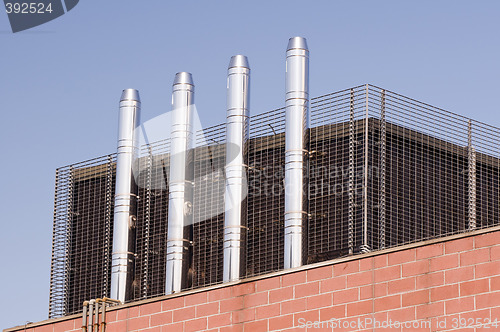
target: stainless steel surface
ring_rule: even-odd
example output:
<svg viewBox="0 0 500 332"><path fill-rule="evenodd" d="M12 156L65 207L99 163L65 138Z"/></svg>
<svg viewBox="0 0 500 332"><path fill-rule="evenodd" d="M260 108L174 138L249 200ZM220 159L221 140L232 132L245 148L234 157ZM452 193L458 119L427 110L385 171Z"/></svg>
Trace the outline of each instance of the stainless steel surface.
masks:
<svg viewBox="0 0 500 332"><path fill-rule="evenodd" d="M137 188L133 172L137 158L138 138L135 133L140 121L140 110L141 104L138 91L133 89L125 89L120 100L116 176L115 199L113 230L113 242L111 276L111 289L110 296L123 302L131 298L131 294L133 278L135 235L135 229L137 201Z"/></svg>
<svg viewBox="0 0 500 332"><path fill-rule="evenodd" d="M226 132L225 201L224 232L223 273L223 282L232 281L240 278L244 269L244 234L246 226L247 204L247 176L248 162L247 147L249 120L249 104L250 70L247 57L240 55L232 56L228 69L227 86L227 109Z"/></svg>
<svg viewBox="0 0 500 332"><path fill-rule="evenodd" d="M194 86L191 74L184 72L176 74L173 85L172 100L172 117L170 163L169 196L167 242L166 273L166 281L165 294L179 292L188 285L188 251L190 244L189 233L185 227L192 224L193 183L194 177L192 165L193 131L192 125L194 106Z"/></svg>
<svg viewBox="0 0 500 332"><path fill-rule="evenodd" d="M284 224L284 269L301 266L303 262L303 235L305 224L307 220L305 185L307 130L309 99L309 52L305 38L299 37L290 38L286 53L286 109L285 152L285 201Z"/></svg>

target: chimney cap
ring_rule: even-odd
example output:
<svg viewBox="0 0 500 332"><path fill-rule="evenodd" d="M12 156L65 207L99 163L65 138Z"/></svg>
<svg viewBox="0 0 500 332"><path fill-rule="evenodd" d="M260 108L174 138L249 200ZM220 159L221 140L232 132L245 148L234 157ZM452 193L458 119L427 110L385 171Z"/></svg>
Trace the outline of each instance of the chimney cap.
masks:
<svg viewBox="0 0 500 332"><path fill-rule="evenodd" d="M177 72L174 79L173 85L180 84L187 84L195 86L192 78L192 74L187 72Z"/></svg>
<svg viewBox="0 0 500 332"><path fill-rule="evenodd" d="M289 39L288 48L287 46L287 51L293 49L301 49L308 50L308 48L306 40L304 37L293 37Z"/></svg>
<svg viewBox="0 0 500 332"><path fill-rule="evenodd" d="M120 101L129 100L141 102L140 101L139 91L135 89L124 89L121 96Z"/></svg>
<svg viewBox="0 0 500 332"><path fill-rule="evenodd" d="M236 56L232 56L229 64L228 68L238 67L242 67L250 69L249 63L247 57L243 55L234 55Z"/></svg>

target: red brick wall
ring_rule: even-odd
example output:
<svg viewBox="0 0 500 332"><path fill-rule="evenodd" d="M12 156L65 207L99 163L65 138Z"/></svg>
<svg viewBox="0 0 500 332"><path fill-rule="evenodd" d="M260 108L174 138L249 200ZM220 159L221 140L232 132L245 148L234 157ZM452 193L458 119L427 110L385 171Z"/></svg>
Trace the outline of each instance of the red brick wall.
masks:
<svg viewBox="0 0 500 332"><path fill-rule="evenodd" d="M301 271L281 274L243 283L170 298L162 298L156 301L111 311L107 316L108 325L107 332L140 331L146 332L175 331L264 331L271 330L306 331L301 327L307 322L341 319L330 324L356 326L344 330L372 330L374 319L381 324L393 323L394 331L414 331L414 326L401 327L396 323L411 324L431 324L431 330L458 330L454 327L473 324L483 324L500 317L500 231L488 233L428 245L408 247L402 250L334 263L314 268L306 267ZM80 331L81 318L44 325L26 330L30 332ZM332 331L325 323L322 329L307 329L311 331ZM489 331L500 330L500 321L498 329L491 325ZM372 325L367 325L366 319L372 319Z"/></svg>

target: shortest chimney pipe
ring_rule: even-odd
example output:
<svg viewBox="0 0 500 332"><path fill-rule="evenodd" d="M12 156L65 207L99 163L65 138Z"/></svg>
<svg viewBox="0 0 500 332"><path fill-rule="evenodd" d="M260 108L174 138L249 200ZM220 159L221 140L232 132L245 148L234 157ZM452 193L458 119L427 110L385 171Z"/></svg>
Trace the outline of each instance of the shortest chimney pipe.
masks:
<svg viewBox="0 0 500 332"><path fill-rule="evenodd" d="M113 244L111 274L111 297L124 302L131 298L135 252L135 224L137 213L137 198L138 192L133 172L133 168L137 158L138 146L138 138L136 134L136 129L139 125L141 104L138 90L133 89L127 89L123 91L120 101L116 173L115 199L113 229Z"/></svg>
<svg viewBox="0 0 500 332"><path fill-rule="evenodd" d="M248 165L246 144L248 136L250 69L247 57L242 55L232 56L228 69L227 90L226 150L226 162L225 173L226 177L225 200L224 233L223 255L224 259L223 266L223 281L227 282L239 279L244 271L244 237L246 226L247 179L246 174Z"/></svg>

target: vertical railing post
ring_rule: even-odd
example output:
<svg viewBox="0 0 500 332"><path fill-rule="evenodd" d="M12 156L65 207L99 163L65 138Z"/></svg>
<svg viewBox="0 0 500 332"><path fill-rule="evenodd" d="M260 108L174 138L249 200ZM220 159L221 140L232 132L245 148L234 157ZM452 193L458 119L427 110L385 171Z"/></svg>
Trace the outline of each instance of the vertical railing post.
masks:
<svg viewBox="0 0 500 332"><path fill-rule="evenodd" d="M355 144L354 129L354 89L351 89L350 102L349 134L349 172L348 195L348 246L349 254L353 254L354 250L354 208L355 204L354 197L354 174L355 170L354 163L354 148Z"/></svg>
<svg viewBox="0 0 500 332"><path fill-rule="evenodd" d="M472 122L470 119L468 122L468 203L468 230L471 231L476 229L476 153L474 148L472 144Z"/></svg>
<svg viewBox="0 0 500 332"><path fill-rule="evenodd" d="M380 235L379 242L380 240L379 248L383 250L386 246L386 125L385 102L385 90L382 90L381 95L381 102L380 125L380 162L379 197L379 218L380 225L379 229Z"/></svg>
<svg viewBox="0 0 500 332"><path fill-rule="evenodd" d="M150 209L151 201L151 192L152 170L152 150L150 145L148 144L146 148L148 152L146 159L146 174L145 195L145 202L144 225L144 258L142 263L143 267L142 276L142 297L146 298L148 294L147 294L149 279L148 270L149 266L150 238L150 225L151 207Z"/></svg>
<svg viewBox="0 0 500 332"><path fill-rule="evenodd" d="M365 91L365 105L364 138L364 156L363 179L363 228L362 233L363 237L362 244L360 248L360 252L369 252L370 248L368 242L368 193L369 165L368 161L369 157L369 117L369 87L367 83Z"/></svg>

